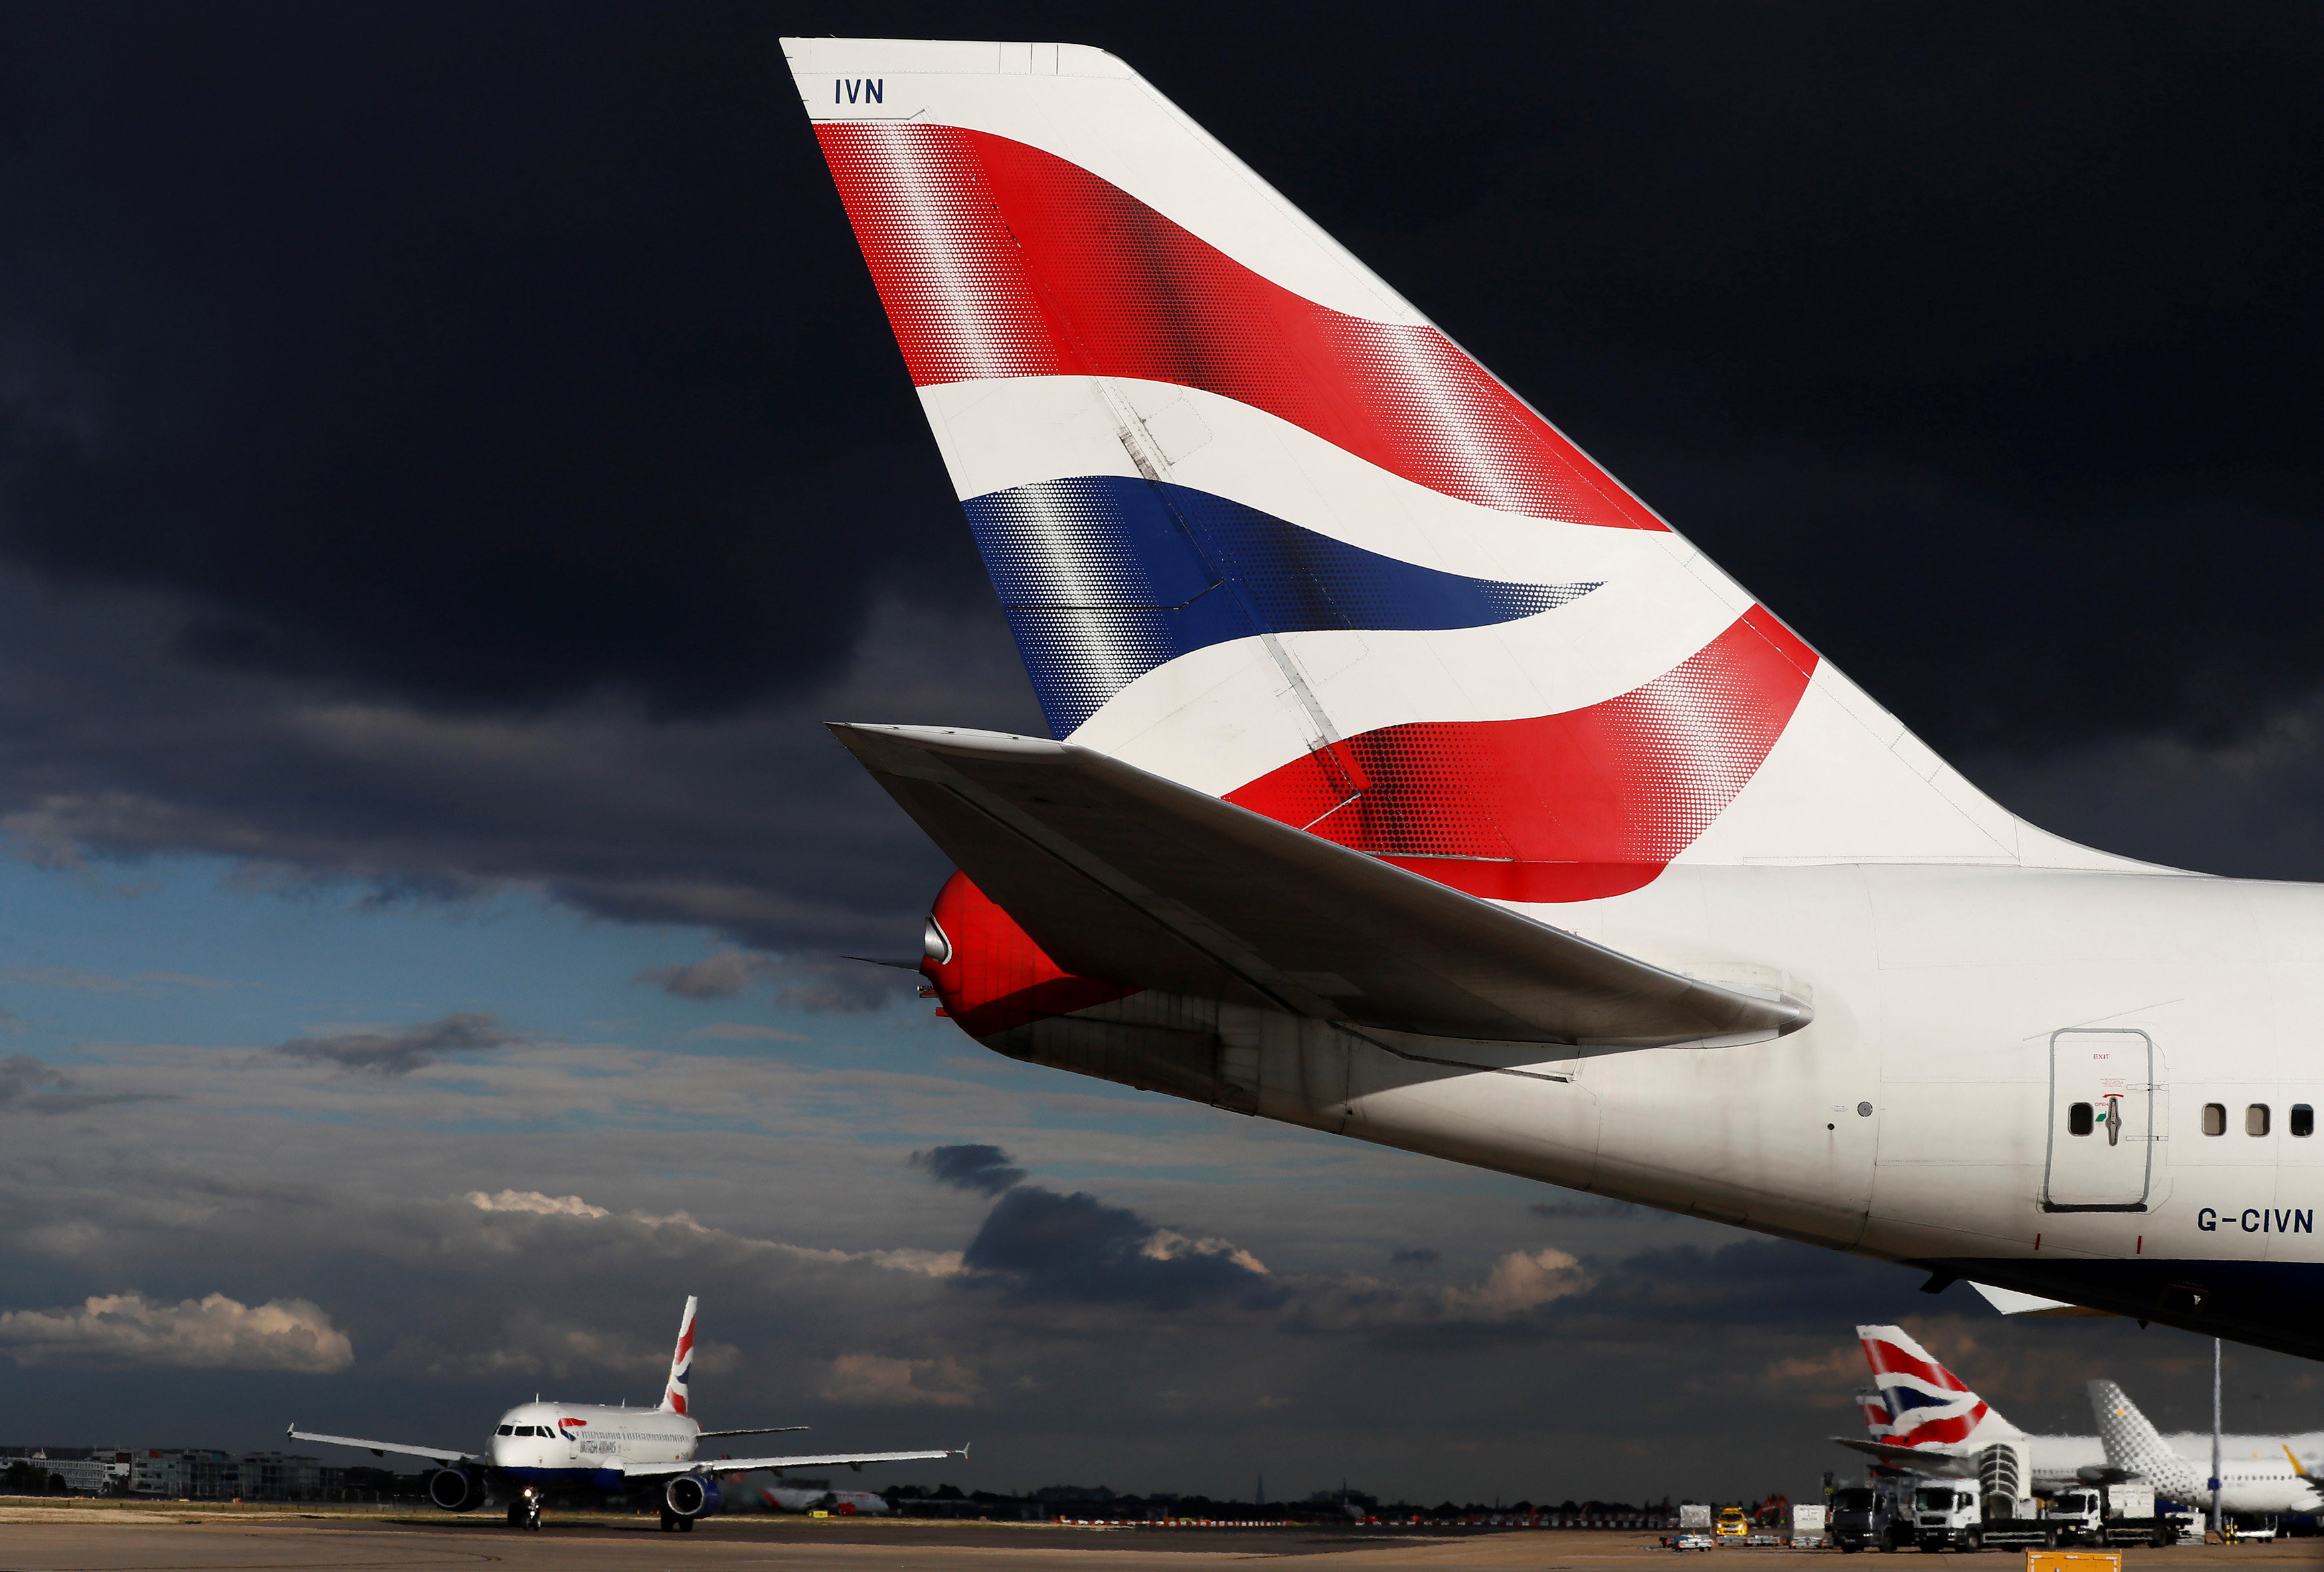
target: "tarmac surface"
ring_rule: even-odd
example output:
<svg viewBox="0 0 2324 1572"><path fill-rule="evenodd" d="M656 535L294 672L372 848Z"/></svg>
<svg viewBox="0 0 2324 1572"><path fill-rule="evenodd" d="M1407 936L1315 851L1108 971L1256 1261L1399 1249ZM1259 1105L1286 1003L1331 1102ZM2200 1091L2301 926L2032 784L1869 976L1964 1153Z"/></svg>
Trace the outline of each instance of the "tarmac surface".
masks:
<svg viewBox="0 0 2324 1572"><path fill-rule="evenodd" d="M532 1533L509 1530L496 1518L408 1518L300 1512L89 1507L0 1507L0 1568L9 1572L143 1572L468 1567L554 1568L560 1572L792 1567L822 1572L1027 1567L1053 1572L1196 1572L1270 1559L1296 1560L1299 1572L1453 1572L1457 1569L1523 1568L1530 1572L1646 1572L1656 1563L1678 1563L1695 1572L1838 1572L1839 1554L1736 1547L1684 1557L1661 1549L1652 1533L1485 1530L1443 1531L1383 1529L1093 1529L1004 1523L812 1520L750 1516L714 1520L691 1535L662 1534L651 1520L575 1516ZM2265 1572L2324 1567L2324 1540L2233 1546L2192 1546L2124 1551L2124 1572L2163 1572L2234 1567ZM2015 1552L1945 1558L1922 1572L2009 1572L2024 1565ZM1850 1561L1849 1572L1914 1572L1905 1562Z"/></svg>

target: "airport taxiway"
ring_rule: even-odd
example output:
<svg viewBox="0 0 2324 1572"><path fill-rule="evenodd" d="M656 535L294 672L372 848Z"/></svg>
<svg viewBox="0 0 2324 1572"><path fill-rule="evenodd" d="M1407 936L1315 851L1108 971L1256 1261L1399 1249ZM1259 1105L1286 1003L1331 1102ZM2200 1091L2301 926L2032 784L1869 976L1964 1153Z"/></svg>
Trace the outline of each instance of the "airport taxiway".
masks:
<svg viewBox="0 0 2324 1572"><path fill-rule="evenodd" d="M1834 1569L1839 1553L1736 1549L1684 1556L1661 1549L1649 1533L1473 1530L1464 1532L1350 1529L1145 1529L1104 1530L1017 1524L742 1518L716 1520L692 1535L663 1535L650 1521L576 1517L533 1534L508 1530L495 1519L407 1521L373 1517L0 1508L0 1565L15 1572L352 1572L355 1569L500 1567L574 1572L775 1567L825 1572L919 1571L1023 1567L1047 1572L1198 1572L1264 1559L1296 1559L1300 1572L1448 1572L1507 1568L1542 1572L1645 1572L1656 1562L1700 1572L1807 1572L1813 1564ZM2180 1572L2231 1566L2265 1572L2315 1566L2317 1543L2296 1540L2266 1545L2190 1546L2126 1552L2124 1572ZM1945 1558L1954 1572L2022 1566L2016 1557Z"/></svg>

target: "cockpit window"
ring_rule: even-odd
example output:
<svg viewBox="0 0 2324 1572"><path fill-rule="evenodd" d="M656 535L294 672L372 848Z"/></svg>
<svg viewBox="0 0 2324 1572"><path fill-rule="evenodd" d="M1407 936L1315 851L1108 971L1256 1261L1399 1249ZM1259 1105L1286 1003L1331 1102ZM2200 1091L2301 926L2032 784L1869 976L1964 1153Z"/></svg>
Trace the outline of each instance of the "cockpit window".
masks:
<svg viewBox="0 0 2324 1572"><path fill-rule="evenodd" d="M503 1424L497 1428L497 1435L505 1437L513 1434L513 1426Z"/></svg>

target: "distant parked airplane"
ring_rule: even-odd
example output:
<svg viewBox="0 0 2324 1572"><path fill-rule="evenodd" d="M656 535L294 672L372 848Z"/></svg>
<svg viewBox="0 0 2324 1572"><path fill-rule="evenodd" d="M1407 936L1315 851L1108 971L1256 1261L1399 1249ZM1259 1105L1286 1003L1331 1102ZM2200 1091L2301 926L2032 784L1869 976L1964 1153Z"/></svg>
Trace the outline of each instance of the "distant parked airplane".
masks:
<svg viewBox="0 0 2324 1572"><path fill-rule="evenodd" d="M2109 1469L2150 1483L2158 1493L2181 1503L2209 1507L2210 1501L2209 1435L2204 1434L2161 1435L2115 1382L2094 1379L2088 1388ZM2300 1463L2295 1448L2315 1457L2324 1447L2324 1436L2312 1434L2282 1438L2222 1437L2219 1504L2228 1513L2271 1514L2318 1512L2324 1504L2324 1491Z"/></svg>
<svg viewBox="0 0 2324 1572"><path fill-rule="evenodd" d="M1842 1445L1874 1456L1884 1465L1930 1476L1983 1480L1986 1494L2032 1494L2034 1489L2139 1479L2172 1501L2208 1507L2211 1436L2192 1431L2162 1437L2113 1381L2091 1381L2089 1392L2099 1433L2093 1436L2032 1436L2009 1422L1899 1327L1868 1326L1857 1328L1877 1386L1877 1398L1858 1398L1869 1438L1834 1438ZM2324 1432L2279 1437L2223 1436L2222 1509L2231 1513L2267 1514L2317 1511L2324 1498L2293 1455L2324 1456Z"/></svg>
<svg viewBox="0 0 2324 1572"><path fill-rule="evenodd" d="M2064 841L1997 803L1122 60L1072 43L787 38L790 68L1052 735L864 724L834 730L961 870L936 897L923 968L951 1019L999 1053L1238 1111L1878 1258L2046 1299L2324 1358L2324 1143L2314 1128L2324 1074L2305 1047L2324 976L2324 889L2190 874ZM2024 594L2011 552L1932 537L1927 567L1966 605ZM1896 613L1892 637L1942 662L1967 624ZM2186 549L2265 558L2265 537L2226 532ZM1350 153L1342 172L1377 188L1396 171ZM2127 609L2114 630L2126 647L2152 634Z"/></svg>
<svg viewBox="0 0 2324 1572"><path fill-rule="evenodd" d="M643 1486L659 1487L662 1530L691 1531L698 1520L718 1513L723 1504L719 1476L757 1470L945 1458L966 1449L820 1454L774 1457L697 1459L697 1445L706 1438L804 1430L804 1425L704 1431L689 1411L687 1382L693 1355L697 1299L688 1297L662 1401L653 1410L541 1401L521 1404L503 1413L484 1454L290 1430L290 1438L428 1458L440 1466L429 1477L430 1502L446 1511L465 1512L484 1504L502 1482L516 1488L506 1507L511 1527L525 1521L527 1502L550 1488L587 1488L609 1493L630 1493Z"/></svg>

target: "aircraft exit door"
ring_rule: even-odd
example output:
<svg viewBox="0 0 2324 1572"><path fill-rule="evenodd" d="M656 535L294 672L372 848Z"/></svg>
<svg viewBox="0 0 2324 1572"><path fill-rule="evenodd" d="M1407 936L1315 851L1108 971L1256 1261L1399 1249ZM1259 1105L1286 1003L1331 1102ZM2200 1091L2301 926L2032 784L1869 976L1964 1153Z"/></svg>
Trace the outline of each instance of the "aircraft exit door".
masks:
<svg viewBox="0 0 2324 1572"><path fill-rule="evenodd" d="M2140 1031L2068 1029L2052 1034L2048 1142L2043 1207L2048 1211L2144 1211L2150 1188L2153 1148L2153 1050L2151 1040Z"/></svg>

